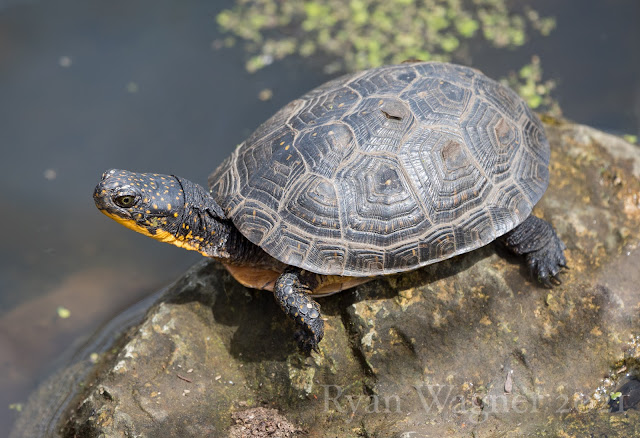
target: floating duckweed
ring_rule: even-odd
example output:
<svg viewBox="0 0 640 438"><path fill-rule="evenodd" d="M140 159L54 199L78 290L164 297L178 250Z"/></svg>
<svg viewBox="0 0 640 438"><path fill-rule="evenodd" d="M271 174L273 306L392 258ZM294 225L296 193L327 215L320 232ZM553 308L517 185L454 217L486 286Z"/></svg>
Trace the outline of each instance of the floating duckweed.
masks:
<svg viewBox="0 0 640 438"><path fill-rule="evenodd" d="M461 16L454 24L458 33L465 38L469 38L473 36L478 29L479 25L477 21L468 16Z"/></svg>
<svg viewBox="0 0 640 438"><path fill-rule="evenodd" d="M11 403L13 404L9 404L9 409L18 412L22 412L23 408L23 404L21 403Z"/></svg>
<svg viewBox="0 0 640 438"><path fill-rule="evenodd" d="M245 41L250 56L246 63L247 70L253 72L289 55L295 54L307 56L320 54L326 56L325 72L352 71L410 59L427 59L448 61L464 53L466 40L479 35L496 47L516 47L526 43L528 31L533 30L547 36L555 26L555 18L543 17L535 10L527 6L519 7L516 13L508 7L513 3L506 0L309 0L236 0L235 6L218 13L217 22L220 28L234 37Z"/></svg>
<svg viewBox="0 0 640 438"><path fill-rule="evenodd" d="M127 92L132 93L136 93L139 91L139 87L137 83L133 82L129 82L126 87Z"/></svg>
<svg viewBox="0 0 640 438"><path fill-rule="evenodd" d="M263 101L267 101L271 99L273 96L273 92L271 89L267 88L265 88L258 93L258 96L259 100Z"/></svg>
<svg viewBox="0 0 640 438"><path fill-rule="evenodd" d="M443 39L441 43L441 46L444 51L448 53L455 51L459 46L459 41L456 37L452 36Z"/></svg>
<svg viewBox="0 0 640 438"><path fill-rule="evenodd" d="M218 26L232 36L216 44L218 48L229 47L236 38L244 40L249 56L245 68L251 73L293 54L304 56L319 55L323 57L324 72L331 74L346 71L354 71L412 59L427 61L449 61L462 56L467 50L467 40L480 36L496 47L516 47L524 44L531 29L547 36L555 27L555 18L543 16L529 6L519 7L519 12L511 11L508 0L391 0L321 0L309 1L287 0L236 0L234 8L221 11L217 17ZM534 57L530 63L504 81L521 95L533 109L560 116L559 106L550 95L556 83L549 80L543 82L539 57Z"/></svg>
<svg viewBox="0 0 640 438"><path fill-rule="evenodd" d="M56 309L58 316L62 319L66 319L70 317L72 315L71 314L70 310L64 307L60 306Z"/></svg>
<svg viewBox="0 0 640 438"><path fill-rule="evenodd" d="M502 81L504 84L509 86L519 94L527 103L534 110L546 112L553 116L561 116L561 111L558 102L553 98L551 93L555 89L556 85L555 81L551 80L543 81L542 77L543 73L539 56L533 56L530 63L522 67L517 74L512 72L508 78Z"/></svg>

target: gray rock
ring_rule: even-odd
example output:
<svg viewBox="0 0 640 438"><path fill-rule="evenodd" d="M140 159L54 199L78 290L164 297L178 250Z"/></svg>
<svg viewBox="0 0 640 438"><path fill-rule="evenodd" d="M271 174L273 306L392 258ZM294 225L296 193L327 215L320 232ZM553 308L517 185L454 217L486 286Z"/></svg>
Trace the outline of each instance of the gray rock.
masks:
<svg viewBox="0 0 640 438"><path fill-rule="evenodd" d="M548 119L547 128L552 148L551 185L534 213L552 222L568 247L566 253L571 269L562 274L563 284L546 290L530 280L521 262L496 244L419 270L370 282L356 289L319 301L327 318L325 336L318 353L306 358L296 351L292 324L283 316L269 293L242 288L218 264L204 260L176 282L167 295L152 307L142 323L128 335L117 354L106 357L63 423L64 436L103 437L217 437L236 432L242 413L255 408L275 408L279 411L250 430L265 431L274 424L286 424L281 435L236 435L241 436L291 436L296 430L318 437L520 436L525 435L565 436L606 435L629 436L640 434L640 412L610 413L607 404L620 376L638 375L640 354L640 247L640 149L620 139L588 128Z"/></svg>

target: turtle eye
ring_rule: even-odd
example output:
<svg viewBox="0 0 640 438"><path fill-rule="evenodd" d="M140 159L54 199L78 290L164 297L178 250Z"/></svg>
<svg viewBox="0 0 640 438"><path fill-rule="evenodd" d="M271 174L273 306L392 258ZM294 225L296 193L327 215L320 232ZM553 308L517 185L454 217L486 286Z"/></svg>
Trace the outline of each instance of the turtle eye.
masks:
<svg viewBox="0 0 640 438"><path fill-rule="evenodd" d="M135 202L135 197L131 195L123 195L115 198L114 199L115 204L123 208L129 208L133 206Z"/></svg>

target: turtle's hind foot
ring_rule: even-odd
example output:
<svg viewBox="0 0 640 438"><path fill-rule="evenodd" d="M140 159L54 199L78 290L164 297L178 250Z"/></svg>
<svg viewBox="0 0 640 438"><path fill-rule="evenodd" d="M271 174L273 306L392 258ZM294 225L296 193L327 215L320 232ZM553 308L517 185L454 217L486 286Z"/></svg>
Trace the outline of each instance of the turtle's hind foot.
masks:
<svg viewBox="0 0 640 438"><path fill-rule="evenodd" d="M551 225L542 219L531 215L521 224L505 235L504 240L505 245L514 253L525 256L529 271L533 277L546 287L562 284L557 275L567 266L564 251L566 247Z"/></svg>

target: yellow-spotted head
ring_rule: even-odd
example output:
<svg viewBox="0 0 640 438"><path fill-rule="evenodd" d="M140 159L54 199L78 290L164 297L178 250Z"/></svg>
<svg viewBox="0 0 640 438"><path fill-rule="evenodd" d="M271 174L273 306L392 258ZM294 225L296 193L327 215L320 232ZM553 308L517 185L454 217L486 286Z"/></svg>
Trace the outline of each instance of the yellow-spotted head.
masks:
<svg viewBox="0 0 640 438"><path fill-rule="evenodd" d="M100 183L96 186L93 196L97 207L102 213L128 228L160 241L173 244L186 249L200 251L204 256L216 257L223 256L220 251L222 243L220 237L225 237L224 229L229 226L224 219L224 213L204 188L185 179L174 176L149 173L137 173L124 170L111 169L103 173Z"/></svg>

